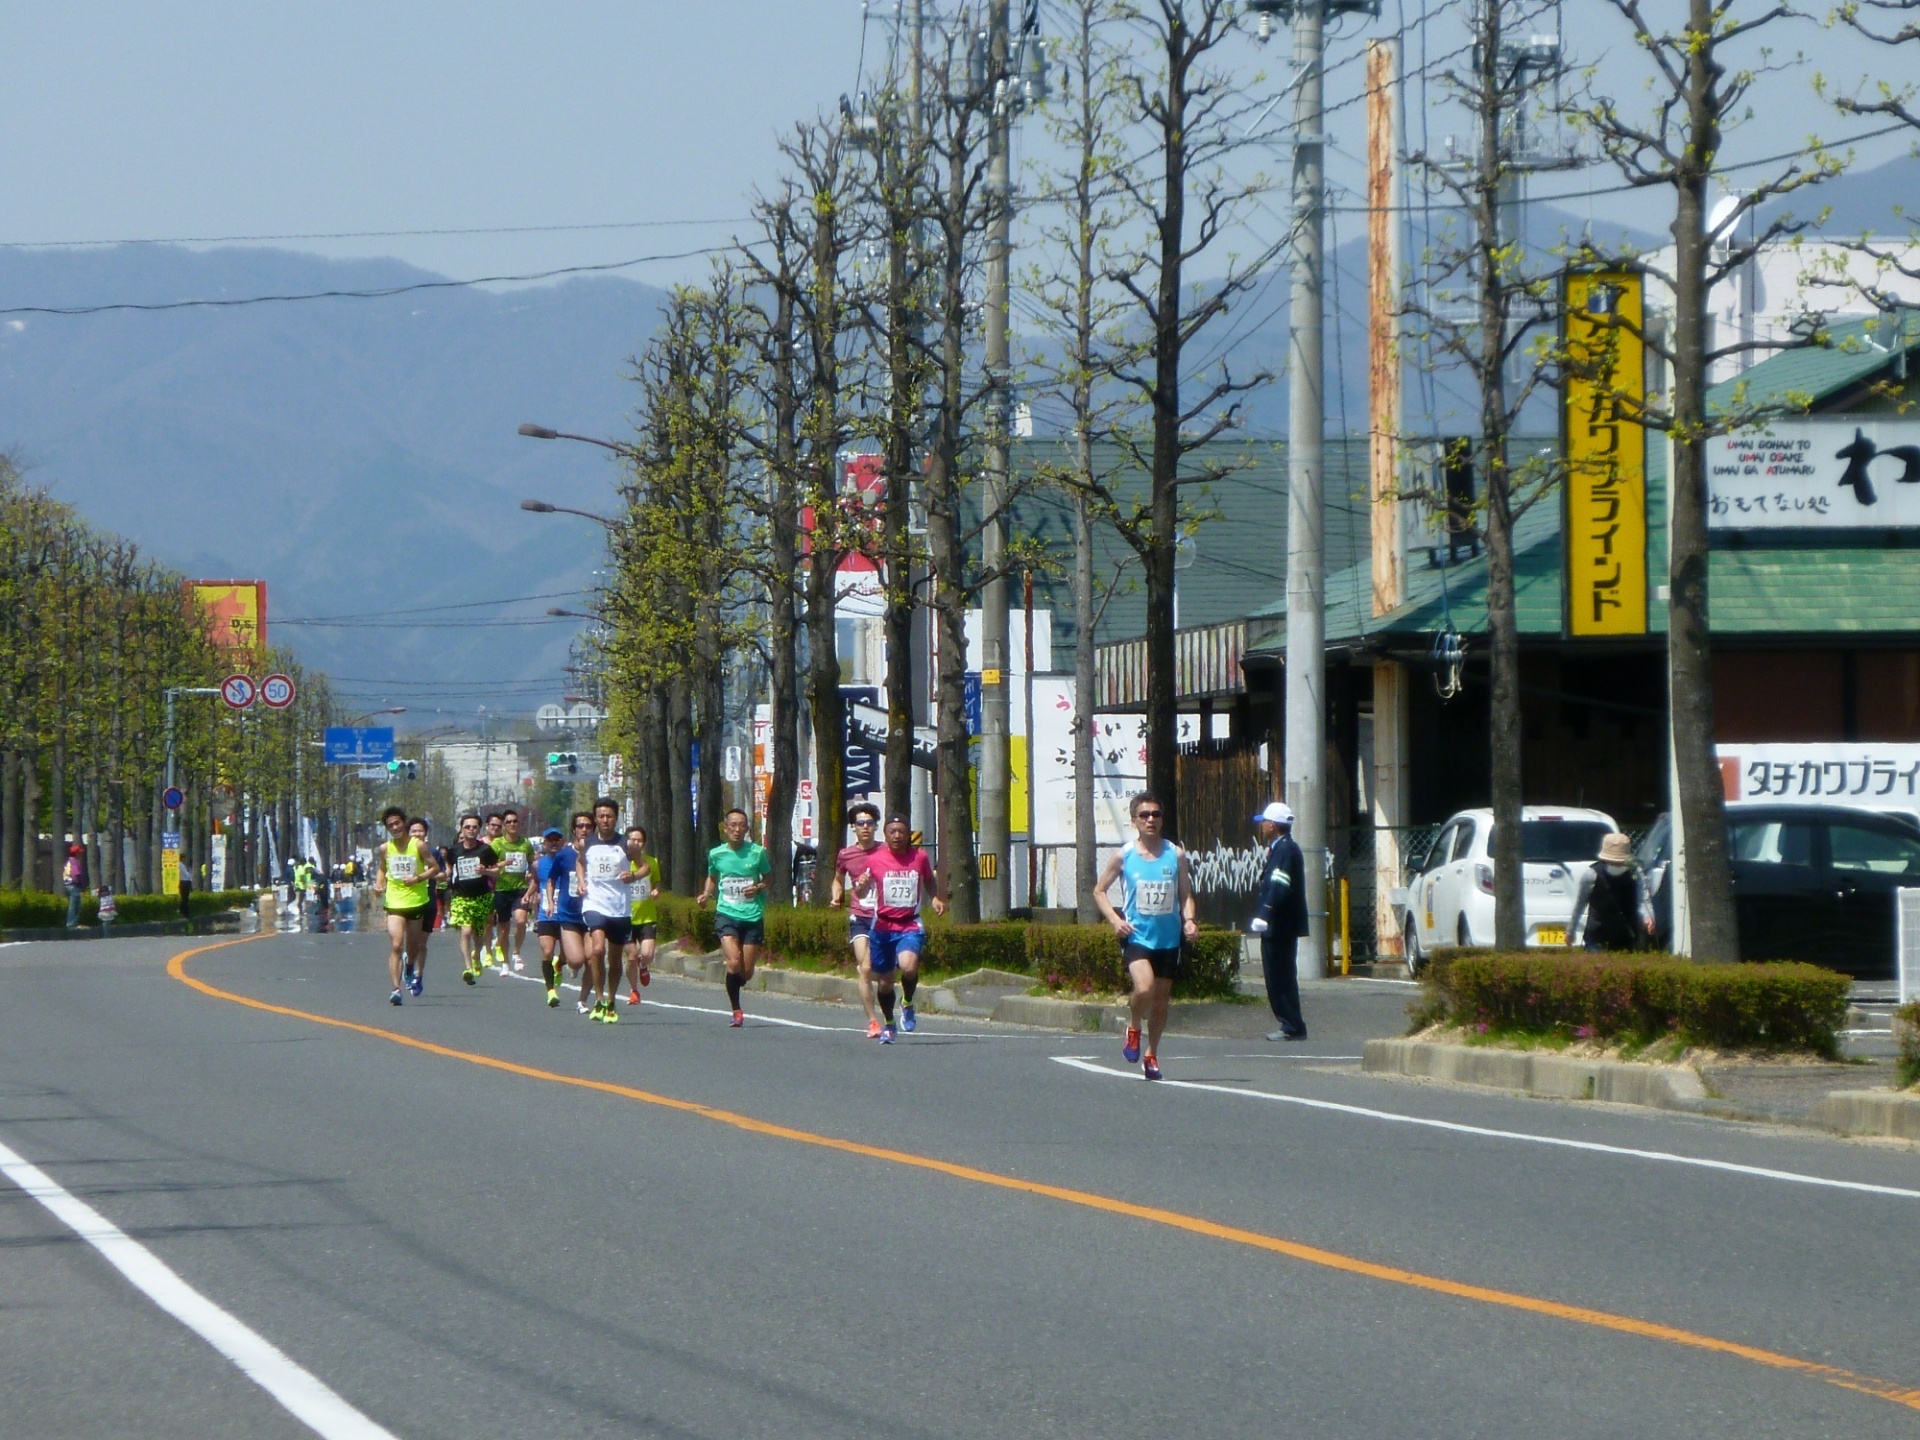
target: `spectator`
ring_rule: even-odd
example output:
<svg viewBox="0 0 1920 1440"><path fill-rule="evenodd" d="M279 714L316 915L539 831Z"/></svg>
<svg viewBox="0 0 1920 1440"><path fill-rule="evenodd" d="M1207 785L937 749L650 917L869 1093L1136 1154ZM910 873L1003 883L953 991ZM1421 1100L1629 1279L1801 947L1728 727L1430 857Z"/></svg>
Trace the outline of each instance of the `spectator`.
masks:
<svg viewBox="0 0 1920 1440"><path fill-rule="evenodd" d="M1597 860L1580 874L1567 942L1594 952L1632 951L1645 947L1655 930L1655 917L1645 877L1634 864L1629 836L1614 832L1603 837Z"/></svg>
<svg viewBox="0 0 1920 1440"><path fill-rule="evenodd" d="M80 923L83 899L88 886L88 869L85 849L81 844L75 843L69 846L63 872L63 885L68 901L66 928L77 928Z"/></svg>

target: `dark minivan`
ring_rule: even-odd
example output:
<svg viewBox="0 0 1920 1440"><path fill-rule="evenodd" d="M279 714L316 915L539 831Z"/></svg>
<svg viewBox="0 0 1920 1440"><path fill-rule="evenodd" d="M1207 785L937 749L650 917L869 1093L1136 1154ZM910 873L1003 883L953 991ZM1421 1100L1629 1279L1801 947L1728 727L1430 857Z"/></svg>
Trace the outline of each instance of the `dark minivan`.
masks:
<svg viewBox="0 0 1920 1440"><path fill-rule="evenodd" d="M1888 979L1895 975L1896 890L1920 886L1920 821L1908 815L1811 804L1736 804L1727 807L1728 845L1743 960L1795 959L1839 970L1861 979ZM1654 892L1660 944L1670 942L1672 907L1667 879L1671 856L1671 818L1663 813L1641 842L1638 858Z"/></svg>

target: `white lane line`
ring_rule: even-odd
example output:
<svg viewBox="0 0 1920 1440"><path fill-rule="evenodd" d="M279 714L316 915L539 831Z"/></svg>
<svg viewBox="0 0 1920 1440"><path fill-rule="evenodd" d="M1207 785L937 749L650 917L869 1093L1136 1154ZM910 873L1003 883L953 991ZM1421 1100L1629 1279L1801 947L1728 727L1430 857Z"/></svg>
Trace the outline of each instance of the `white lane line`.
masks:
<svg viewBox="0 0 1920 1440"><path fill-rule="evenodd" d="M0 1171L97 1251L134 1286L259 1385L297 1419L328 1440L396 1440L392 1433L356 1409L329 1387L240 1320L192 1288L154 1254L7 1146L0 1142Z"/></svg>
<svg viewBox="0 0 1920 1440"><path fill-rule="evenodd" d="M1658 1151L1472 1125L1316 1099L1203 1082L1161 1080L1160 1087L1206 1091L1475 1136L1710 1169L1781 1182L1920 1200L1920 1190L1845 1180ZM1131 1067L1123 1070L1077 1057L1052 1056L1056 1062L1092 1074L1139 1083L1139 1075Z"/></svg>
<svg viewBox="0 0 1920 1440"><path fill-rule="evenodd" d="M771 1015L749 1012L745 1019L749 1026L766 1024L823 1033L851 1034L866 1038L865 1026L832 1026L809 1023ZM677 1004L648 997L639 1009L657 1008L730 1018L730 1011L715 1007ZM1035 1038L1021 1035L973 1034L939 1031L931 1032L915 1031L924 1039L979 1041ZM522 980L544 985L544 981L540 976L510 972L499 978ZM577 992L579 988L577 984L562 982L560 988Z"/></svg>

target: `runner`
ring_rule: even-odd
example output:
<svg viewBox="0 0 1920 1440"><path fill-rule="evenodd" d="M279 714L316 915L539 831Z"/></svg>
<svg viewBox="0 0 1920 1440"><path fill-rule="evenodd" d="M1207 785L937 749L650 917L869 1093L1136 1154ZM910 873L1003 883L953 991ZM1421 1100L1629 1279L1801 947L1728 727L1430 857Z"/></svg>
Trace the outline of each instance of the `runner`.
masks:
<svg viewBox="0 0 1920 1440"><path fill-rule="evenodd" d="M588 954L587 988L595 995L590 1018L607 1023L616 1023L618 1018L614 1001L620 977L622 956L631 932L629 883L634 873L626 842L617 831L619 807L611 798L602 797L595 802L592 816L594 829L582 852L587 888L583 909L587 932Z"/></svg>
<svg viewBox="0 0 1920 1440"><path fill-rule="evenodd" d="M494 906L491 883L499 868L498 854L481 837L481 820L478 814L470 812L460 817L459 830L450 855L452 876L449 924L457 929L463 963L462 980L470 986L476 984L485 964L483 949Z"/></svg>
<svg viewBox="0 0 1920 1440"><path fill-rule="evenodd" d="M497 962L503 973L524 971L522 952L532 897L528 887L535 847L521 832L521 817L517 810L509 808L502 813L502 836L489 842L502 862L494 881L495 910L494 921L495 934L504 945Z"/></svg>
<svg viewBox="0 0 1920 1440"><path fill-rule="evenodd" d="M854 832L854 842L838 851L831 883L830 904L838 908L845 897L849 902L849 940L861 977L861 999L867 1015L869 1038L880 1039L883 1028L869 972L871 931L874 914L874 889L869 873L871 857L878 848L874 833L879 821L879 810L872 802L857 802L847 813Z"/></svg>
<svg viewBox="0 0 1920 1440"><path fill-rule="evenodd" d="M433 857L438 867L434 874L431 890L431 906L426 922L426 930L429 936L444 923L447 910L447 890L448 878L447 855L444 848L433 845L430 839L430 824L425 818L415 818L408 824L411 835L423 845Z"/></svg>
<svg viewBox="0 0 1920 1440"><path fill-rule="evenodd" d="M1118 936L1131 983L1130 1020L1122 1046L1126 1063L1142 1063L1144 1079L1161 1079L1156 1050L1165 1026L1173 981L1181 968L1183 941L1197 934L1188 858L1180 847L1162 837L1162 809L1154 797L1143 792L1131 798L1130 812L1137 834L1136 842L1109 858L1093 891L1096 904ZM1123 914L1116 911L1108 893L1116 879L1124 881ZM1141 1023L1144 1015L1147 1030L1145 1050L1141 1049Z"/></svg>
<svg viewBox="0 0 1920 1440"><path fill-rule="evenodd" d="M479 957L483 969L486 964L497 964L504 974L507 968L504 949L508 926L504 924L496 906L495 910L490 913L483 933ZM503 856L500 846L504 830L503 812L495 812L483 816L483 839L495 852L496 856ZM497 895L499 876L496 872L490 891Z"/></svg>
<svg viewBox="0 0 1920 1440"><path fill-rule="evenodd" d="M585 847L594 834L593 816L588 812L575 812L570 819L571 835L567 848L572 857L566 892L561 901L562 960L572 972L577 992L577 1010L582 1015L592 1014L593 1006L590 996L589 940L584 913L584 903L588 888L584 864ZM566 943L569 934L577 936L577 947Z"/></svg>
<svg viewBox="0 0 1920 1440"><path fill-rule="evenodd" d="M561 962L570 967L578 978L585 963L585 929L577 886L579 855L556 826L544 831L542 850L536 862L534 875L539 899L538 917L534 926L542 958L542 974L546 987L546 1003L550 1009L560 1005ZM575 816L575 822L584 833L592 828L590 818Z"/></svg>
<svg viewBox="0 0 1920 1440"><path fill-rule="evenodd" d="M737 807L727 812L722 823L726 841L710 850L707 877L696 903L703 906L718 895L716 930L720 938L726 970L726 983L732 1012L730 1026L737 1028L745 1023L740 999L743 985L751 981L764 939L765 882L770 870L764 847L747 839L748 816Z"/></svg>
<svg viewBox="0 0 1920 1440"><path fill-rule="evenodd" d="M410 834L405 810L392 806L383 813L382 821L391 838L379 847L375 860L374 890L383 896L390 942L390 976L393 986L390 1003L397 1006L403 1003L403 987L418 997L422 992L427 920L431 910L431 883L436 866L428 846Z"/></svg>
<svg viewBox="0 0 1920 1440"><path fill-rule="evenodd" d="M641 1004L640 988L650 985L650 965L655 952L658 916L657 895L660 888L660 864L658 858L646 852L646 834L643 827L635 825L626 831L628 853L634 868L634 875L629 887L631 924L632 928L627 954L630 993L627 1000L631 1007Z"/></svg>
<svg viewBox="0 0 1920 1440"><path fill-rule="evenodd" d="M897 967L901 977L902 1001L900 1028L910 1033L917 1028L913 1000L918 981L918 961L926 940L920 910L931 893L934 913L945 915L945 899L936 893L937 880L926 852L912 842L910 824L904 816L889 816L885 826L886 845L873 853L868 860L868 884L874 893L876 909L872 927L869 963L861 968L862 991L878 982L878 1004L885 1022L875 1038L887 1045L895 1040L893 974Z"/></svg>

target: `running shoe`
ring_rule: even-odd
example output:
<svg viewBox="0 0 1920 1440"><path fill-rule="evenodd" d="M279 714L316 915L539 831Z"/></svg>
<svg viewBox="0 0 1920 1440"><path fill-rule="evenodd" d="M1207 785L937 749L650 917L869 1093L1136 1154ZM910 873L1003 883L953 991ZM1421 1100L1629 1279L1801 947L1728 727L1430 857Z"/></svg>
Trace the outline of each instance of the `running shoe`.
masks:
<svg viewBox="0 0 1920 1440"><path fill-rule="evenodd" d="M893 1044L896 1037L896 1027L890 1023L883 1027L879 1040L881 1044Z"/></svg>
<svg viewBox="0 0 1920 1440"><path fill-rule="evenodd" d="M560 1003L560 997L557 988L553 987L549 987L546 992L546 1003L549 1008L557 1008Z"/></svg>
<svg viewBox="0 0 1920 1440"><path fill-rule="evenodd" d="M649 986L651 978L650 969L650 965L642 964L639 968L639 983L642 988Z"/></svg>
<svg viewBox="0 0 1920 1440"><path fill-rule="evenodd" d="M1140 1039L1141 1035L1138 1027L1130 1025L1126 1029L1123 1044L1123 1059L1127 1064L1137 1063L1141 1057Z"/></svg>
<svg viewBox="0 0 1920 1440"><path fill-rule="evenodd" d="M410 986L414 978L414 968L410 961L404 965L402 981L403 986Z"/></svg>
<svg viewBox="0 0 1920 1440"><path fill-rule="evenodd" d="M402 993L399 989L395 989L390 996L390 1004L394 1006L399 1006L403 1004Z"/></svg>
<svg viewBox="0 0 1920 1440"><path fill-rule="evenodd" d="M604 1007L599 1019L604 1023L611 1024L618 1023L617 1005L609 1001Z"/></svg>
<svg viewBox="0 0 1920 1440"><path fill-rule="evenodd" d="M590 1016L593 1011L593 1007L583 999L576 1002L578 1013L583 1016Z"/></svg>
<svg viewBox="0 0 1920 1440"><path fill-rule="evenodd" d="M423 977L416 972L412 977L408 988L413 996L418 997L423 994Z"/></svg>
<svg viewBox="0 0 1920 1440"><path fill-rule="evenodd" d="M640 994L637 989L631 989L627 998L630 1006L637 1006L642 1003Z"/></svg>
<svg viewBox="0 0 1920 1440"><path fill-rule="evenodd" d="M478 971L471 969L465 969L462 973L462 978L464 982L470 986L477 985Z"/></svg>
<svg viewBox="0 0 1920 1440"><path fill-rule="evenodd" d="M514 972L519 973L524 972L525 968L525 962L522 956L517 953L512 957L512 968Z"/></svg>
<svg viewBox="0 0 1920 1440"><path fill-rule="evenodd" d="M899 1029L912 1034L916 1029L917 1024L914 1006L910 1004L903 1004Z"/></svg>
<svg viewBox="0 0 1920 1440"><path fill-rule="evenodd" d="M1159 1081L1162 1077L1162 1072L1153 1053L1149 1052L1142 1057L1143 1077L1150 1081Z"/></svg>
<svg viewBox="0 0 1920 1440"><path fill-rule="evenodd" d="M882 1026L880 1022L876 1020L869 1022L867 1029L867 1038L876 1040L880 1039L882 1032Z"/></svg>
<svg viewBox="0 0 1920 1440"><path fill-rule="evenodd" d="M742 1010L736 1009L732 1013L730 1024L730 1028L741 1028L744 1024L744 1014Z"/></svg>

